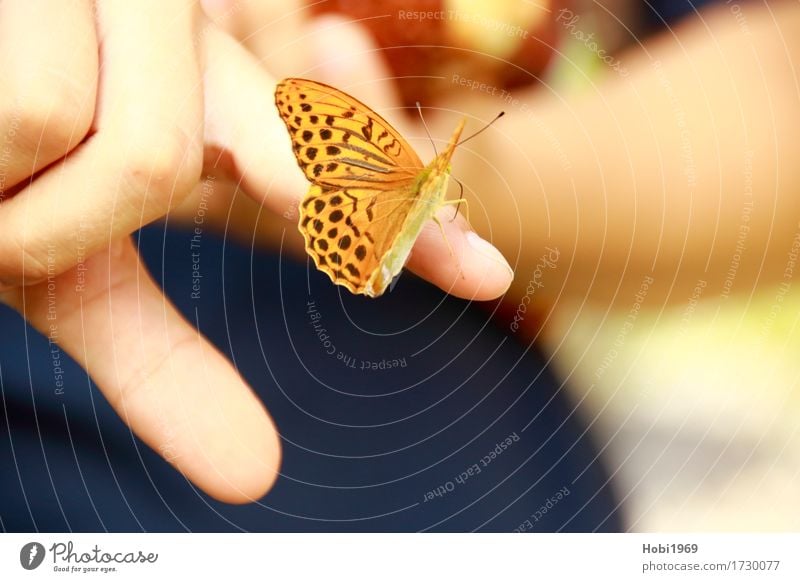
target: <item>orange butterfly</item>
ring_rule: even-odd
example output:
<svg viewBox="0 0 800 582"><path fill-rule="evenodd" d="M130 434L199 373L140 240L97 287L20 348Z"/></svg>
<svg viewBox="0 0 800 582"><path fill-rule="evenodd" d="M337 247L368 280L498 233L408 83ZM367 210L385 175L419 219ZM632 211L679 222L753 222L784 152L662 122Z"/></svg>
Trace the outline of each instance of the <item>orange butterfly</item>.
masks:
<svg viewBox="0 0 800 582"><path fill-rule="evenodd" d="M276 105L289 132L298 164L312 184L301 205L299 229L305 240L306 249L320 271L326 272L335 284L342 285L353 293L376 297L382 294L395 276L401 271L425 222L431 218L441 225L434 214L443 206L464 200L445 201L451 158L466 121L459 122L445 150L425 167L413 149L387 121L358 100L330 86L310 80L290 78L279 82L275 94Z"/></svg>

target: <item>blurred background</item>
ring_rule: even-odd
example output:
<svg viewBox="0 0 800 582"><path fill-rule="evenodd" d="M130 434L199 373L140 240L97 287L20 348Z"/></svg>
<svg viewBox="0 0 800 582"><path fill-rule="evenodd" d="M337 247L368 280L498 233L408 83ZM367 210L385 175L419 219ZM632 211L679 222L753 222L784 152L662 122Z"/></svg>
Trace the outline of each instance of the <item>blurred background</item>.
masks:
<svg viewBox="0 0 800 582"><path fill-rule="evenodd" d="M1 311L0 382L4 403L0 527L7 530L116 530L415 531L796 531L800 525L800 329L800 292L791 285L743 284L750 289L722 295L700 279L691 295L669 304L631 295L611 307L568 296L538 308L513 338L506 333L519 296L483 306L448 298L406 273L391 294L372 305L342 295L305 263L293 212L270 217L233 185L219 182L211 199L196 195L164 223L146 228L137 238L150 268L180 309L234 361L273 413L283 438L284 468L274 492L253 507L227 507L200 494L132 436L94 391L84 373L65 359L66 388L54 398L47 343L7 310ZM714 8L730 10L729 3L536 0L427 0L288 2L205 0L208 16L239 38L275 76L314 76L296 43L315 40L296 34L314 19L332 17L358 22L380 50L403 106L444 103L455 74L507 90L548 90L564 96L593 94L595 80L624 70L624 52ZM196 216L202 202L217 233L204 252L205 294L202 304L191 300L189 234L180 228ZM325 354L313 313L318 313L343 356L359 362L398 362L391 374L355 372Z"/></svg>

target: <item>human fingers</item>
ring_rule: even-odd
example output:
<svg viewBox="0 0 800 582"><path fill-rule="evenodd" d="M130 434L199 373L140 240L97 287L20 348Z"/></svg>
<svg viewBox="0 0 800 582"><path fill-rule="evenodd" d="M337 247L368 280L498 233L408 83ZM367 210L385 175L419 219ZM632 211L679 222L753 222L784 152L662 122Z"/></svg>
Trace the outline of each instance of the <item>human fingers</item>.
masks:
<svg viewBox="0 0 800 582"><path fill-rule="evenodd" d="M204 34L205 88L205 140L207 148L214 148L221 152L217 159L210 155L208 160L220 159L224 170L240 183L245 192L276 214L283 214L291 209L308 189L308 185L296 165L284 126L275 107L274 100L276 81L251 54L225 32L211 28Z"/></svg>
<svg viewBox="0 0 800 582"><path fill-rule="evenodd" d="M97 26L101 48L101 78L94 135L65 158L64 162L51 166L15 196L0 205L0 279L6 286L35 282L64 271L123 236L162 215L186 196L198 179L202 162L202 84L195 40L200 11L192 0L142 0L133 4L122 0L100 0L97 4Z"/></svg>
<svg viewBox="0 0 800 582"><path fill-rule="evenodd" d="M454 210L448 206L441 209L437 214L437 221L429 221L423 229L415 244L407 264L409 269L454 296L475 300L489 300L497 298L507 291L513 279L513 271L499 250L472 230L465 218L460 214L454 217Z"/></svg>
<svg viewBox="0 0 800 582"><path fill-rule="evenodd" d="M87 260L85 264L42 283L1 293L0 299L16 308L35 328L52 339L86 369L103 394L134 433L209 495L228 503L244 503L260 498L273 484L280 464L280 445L275 428L264 407L228 361L168 301L141 264L130 239L125 238Z"/></svg>
<svg viewBox="0 0 800 582"><path fill-rule="evenodd" d="M212 27L204 34L205 87L206 105L205 136L206 144L226 153L231 162L225 167L241 184L245 192L277 214L291 213L308 189L308 182L298 168L283 124L274 105L274 93L277 80L249 53L229 35ZM340 19L324 18L309 29L307 43L315 43L317 52L323 50L318 35L333 34L335 39L350 38L351 33L359 35L339 47L346 51L326 65L306 71L296 71L294 76L307 76L324 81L330 77L335 78L338 70L346 66L346 59L369 47L363 33ZM392 102L391 88L374 80L382 78L372 66L359 71L350 70L344 78L349 86L355 85L368 102Z"/></svg>
<svg viewBox="0 0 800 582"><path fill-rule="evenodd" d="M507 290L513 279L513 272L501 253L489 242L479 236L461 215L456 215L452 207L447 206L437 214L438 222L429 221L415 243L407 268L451 294L462 298L485 300L497 298ZM348 91L357 91L357 96L366 103L373 104L378 112L393 119L403 135L419 138L420 128L404 122L401 105L394 87L392 76L371 37L361 26L338 17L324 17L315 22L313 40L317 46L319 65L317 78Z"/></svg>
<svg viewBox="0 0 800 582"><path fill-rule="evenodd" d="M6 198L11 188L69 152L87 136L94 115L98 70L98 48L90 0L37 0L6 0L0 3L0 95L0 202Z"/></svg>
<svg viewBox="0 0 800 582"><path fill-rule="evenodd" d="M265 104L264 95L273 93L275 81L237 44L224 33L211 31L207 36L206 140L229 152L244 189L276 214L296 216L292 209L308 189L308 183L296 166L286 135L285 127L274 110L271 100ZM442 223L447 234L446 240L437 225L431 221L417 241L408 267L454 295L476 299L493 299L508 289L512 277L510 268L497 250L473 232L463 218L453 221L451 211L442 213ZM353 92L366 103L380 103L379 112L398 112L399 108L390 78L367 34L360 28L340 18L326 17L314 23L308 42L316 43L320 51L326 46L334 47L324 59L319 55L320 66L308 72L308 76Z"/></svg>

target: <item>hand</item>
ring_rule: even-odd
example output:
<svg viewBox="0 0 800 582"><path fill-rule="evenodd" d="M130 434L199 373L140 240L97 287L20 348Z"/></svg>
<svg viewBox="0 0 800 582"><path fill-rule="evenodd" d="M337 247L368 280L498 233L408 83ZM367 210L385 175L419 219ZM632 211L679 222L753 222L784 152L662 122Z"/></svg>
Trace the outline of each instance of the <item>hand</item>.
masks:
<svg viewBox="0 0 800 582"><path fill-rule="evenodd" d="M114 0L82 0L3 1L0 5L0 65L5 89L0 98L0 300L12 306L84 367L121 417L135 433L203 490L221 500L237 503L255 500L269 490L279 468L281 446L269 415L228 361L177 313L145 271L127 235L184 202L198 182L202 171L227 158L227 171L257 200L278 213L286 212L308 188L295 164L285 131L272 104L275 81L239 44L208 21L191 0L142 0L136 4ZM477 252L467 245L461 220L445 224L465 277L459 273L440 234L423 233L412 257L412 269L457 295L487 299L504 292L511 272L486 247Z"/></svg>
<svg viewBox="0 0 800 582"><path fill-rule="evenodd" d="M243 95L268 95L272 84L233 41L212 27L204 28L202 13L187 0L97 1L94 13L91 0L8 1L0 2L0 60L4 89L0 97L0 137L3 154L0 214L0 276L5 288L0 297L87 369L108 400L135 433L210 495L229 502L244 502L260 497L275 479L281 457L277 433L266 411L227 360L177 313L143 269L128 234L164 214L185 198L200 176L204 154L204 117L238 123L228 108L241 104L213 102L213 93L203 90L211 68L218 73L217 84L239 79L248 89ZM250 152L255 144L243 142L233 149ZM232 68L224 78L220 60ZM229 84L217 90L235 95ZM269 162L266 172L275 171L275 162Z"/></svg>
<svg viewBox="0 0 800 582"><path fill-rule="evenodd" d="M296 1L276 3L266 2L247 6L248 10L232 10L225 0L208 0L228 27L246 42L267 68L281 73L276 78L287 76L305 77L324 82L350 93L387 118L416 149L425 164L434 157L431 145L414 111L411 118L401 109L392 76L387 70L382 55L362 26L337 17L324 17L309 23L292 22L289 17L304 13ZM291 146L286 132L273 109L271 91L265 115L258 124L243 122L239 131L253 141L268 139L280 149L270 152L284 169L278 174L292 181L276 188L271 170L276 164L263 155L235 161L231 168L246 168L246 172L234 176L235 184L243 186L259 204L265 204L273 213L259 212L234 195L234 188L217 188L205 220L222 231L243 233L245 240L282 248L305 260L303 242L297 230L297 205L310 187L291 156ZM501 253L474 232L464 216L455 214L453 207L444 207L439 216L447 238L432 220L421 233L407 264L409 269L453 295L469 299L488 300L501 296L508 288L514 275ZM190 224L196 213L200 197L199 191L170 217ZM440 147L449 139L458 117L452 117L449 126L440 124L434 135ZM453 163L456 178L470 164L461 159ZM459 195L459 186L451 178L449 198ZM280 22L279 31L262 23ZM468 153L457 150L456 157L470 159ZM476 213L485 214L476 197ZM259 132L265 128L270 131L266 138ZM250 98L257 102L260 96L254 93ZM481 126L471 122L473 131ZM467 193L473 185L465 184ZM253 135L254 126L259 133Z"/></svg>

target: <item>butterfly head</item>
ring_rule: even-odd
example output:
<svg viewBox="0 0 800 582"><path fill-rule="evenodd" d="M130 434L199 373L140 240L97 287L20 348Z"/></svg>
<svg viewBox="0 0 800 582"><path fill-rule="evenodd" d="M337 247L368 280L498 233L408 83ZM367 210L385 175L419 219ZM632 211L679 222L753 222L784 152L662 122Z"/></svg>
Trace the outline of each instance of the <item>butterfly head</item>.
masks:
<svg viewBox="0 0 800 582"><path fill-rule="evenodd" d="M447 146L443 152L439 154L435 161L435 169L443 173L449 173L451 169L450 161L457 145L465 125L465 119L461 119L455 129L452 135Z"/></svg>

